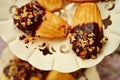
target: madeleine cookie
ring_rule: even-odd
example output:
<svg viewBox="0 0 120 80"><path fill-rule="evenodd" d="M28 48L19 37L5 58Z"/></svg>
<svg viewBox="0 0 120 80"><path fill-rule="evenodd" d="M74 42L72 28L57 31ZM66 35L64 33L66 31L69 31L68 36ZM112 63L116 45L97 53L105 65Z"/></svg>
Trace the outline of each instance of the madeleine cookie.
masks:
<svg viewBox="0 0 120 80"><path fill-rule="evenodd" d="M36 0L42 7L51 12L57 11L61 9L63 4L63 1L61 0Z"/></svg>
<svg viewBox="0 0 120 80"><path fill-rule="evenodd" d="M52 13L47 11L36 2L32 2L30 3L29 3L25 5L20 8L17 8L15 12L14 17L13 16L14 22L16 27L27 35L27 36L37 38L55 39L62 39L66 37L68 33L69 26L63 19L56 15Z"/></svg>
<svg viewBox="0 0 120 80"><path fill-rule="evenodd" d="M46 80L76 80L73 76L67 73L63 73L59 72L53 70L53 71L50 72L47 77Z"/></svg>
<svg viewBox="0 0 120 80"><path fill-rule="evenodd" d="M96 4L94 3L84 3L80 5L75 13L73 20L71 33L70 36L70 43L71 41L73 51L79 56L83 59L96 58L98 53L100 53L102 50L103 42L104 44L105 40L103 33L103 30L101 16L100 12Z"/></svg>

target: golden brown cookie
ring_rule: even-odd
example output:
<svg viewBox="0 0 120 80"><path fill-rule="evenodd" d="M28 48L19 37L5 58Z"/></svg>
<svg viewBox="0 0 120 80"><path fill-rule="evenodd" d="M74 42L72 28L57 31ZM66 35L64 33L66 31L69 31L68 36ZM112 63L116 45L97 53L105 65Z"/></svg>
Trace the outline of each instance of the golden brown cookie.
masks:
<svg viewBox="0 0 120 80"><path fill-rule="evenodd" d="M47 77L46 80L76 80L73 76L68 73L62 73L54 70L50 72Z"/></svg>
<svg viewBox="0 0 120 80"><path fill-rule="evenodd" d="M38 38L53 39L62 39L66 38L66 37L68 33L69 26L66 21L63 20L63 19L56 15L52 13L47 11L36 2L32 2L30 3L29 3L25 5L20 8L17 8L15 12L14 17L13 16L14 22L16 27L23 32L28 36L34 38Z"/></svg>
<svg viewBox="0 0 120 80"><path fill-rule="evenodd" d="M97 58L97 54L101 52L102 50L102 46L105 41L104 35L103 34L103 30L101 16L99 9L95 3L82 3L77 9L74 16L72 24L72 28L71 32L70 41L71 42L73 51L79 56L83 59L96 58Z"/></svg>
<svg viewBox="0 0 120 80"><path fill-rule="evenodd" d="M63 4L63 1L61 0L36 0L42 7L51 12L57 11L61 9Z"/></svg>

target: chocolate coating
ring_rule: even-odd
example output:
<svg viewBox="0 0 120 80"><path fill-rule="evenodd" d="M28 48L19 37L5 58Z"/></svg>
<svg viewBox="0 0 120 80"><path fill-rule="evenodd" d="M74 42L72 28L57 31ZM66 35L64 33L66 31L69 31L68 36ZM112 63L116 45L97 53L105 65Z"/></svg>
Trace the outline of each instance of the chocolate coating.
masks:
<svg viewBox="0 0 120 80"><path fill-rule="evenodd" d="M39 27L42 22L42 18L45 14L45 9L42 7L36 2L33 2L29 3L25 5L20 8L17 8L13 18L14 20L14 24L15 22L16 27L25 33L33 37L35 36L36 32L36 31Z"/></svg>
<svg viewBox="0 0 120 80"><path fill-rule="evenodd" d="M39 79L43 78L41 76L41 71L33 67L28 63L25 61L18 59L13 59L15 60L11 60L9 65L4 68L4 71L3 71L7 78L8 76L8 79L17 80L29 80L31 76L35 76L41 78Z"/></svg>
<svg viewBox="0 0 120 80"><path fill-rule="evenodd" d="M94 23L90 23L79 25L78 25L71 30L70 43L71 41L73 51L79 56L83 59L96 58L98 53L101 51L102 47L102 42L103 44L102 39L104 38L103 33L103 32L102 28L99 27L97 23L93 22Z"/></svg>

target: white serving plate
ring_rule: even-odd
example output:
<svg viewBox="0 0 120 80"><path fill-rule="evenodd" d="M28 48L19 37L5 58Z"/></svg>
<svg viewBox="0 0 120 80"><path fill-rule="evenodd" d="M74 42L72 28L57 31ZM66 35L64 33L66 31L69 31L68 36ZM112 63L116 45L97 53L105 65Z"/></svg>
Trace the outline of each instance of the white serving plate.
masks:
<svg viewBox="0 0 120 80"><path fill-rule="evenodd" d="M104 31L105 36L109 39L108 40L103 49L103 52L99 55L98 55L97 59L91 59L83 60L79 57L76 56L72 50L70 46L70 43L68 39L67 39L60 41L51 41L42 39L39 41L32 44L33 43L24 44L24 42L19 40L19 36L23 34L20 33L20 34L15 30L12 18L11 16L8 20L2 21L0 21L0 36L7 42L10 49L16 56L22 59L27 61L34 66L39 69L46 70L56 70L62 72L72 72L81 68L86 68L94 66L101 62L104 57L112 53L118 46L120 42L120 30L119 32L120 26L119 27L120 23L119 21L120 17L120 7L119 5L120 1L118 0L116 0L115 3L115 7L113 10L109 11L105 8L106 4L109 5L111 5L111 2L107 3L103 3L99 2L97 3L102 15L102 19L104 19L109 15L111 16L110 20L112 20L112 24L106 29ZM64 7L64 11L60 11L62 12L62 14L61 17L63 17L62 15L66 15L67 16L63 18L68 21L69 25L71 22L71 20L73 15L76 8L74 8L74 10L70 12L71 8L72 10L74 5L75 6L79 4L72 3L67 5L69 5L69 7ZM44 56L40 50L39 51L38 45L43 44L41 43L45 42L50 45L50 48L53 47L56 52L50 51L54 54L51 55L49 54L45 56ZM64 50L69 52L63 53L61 53L60 48L63 45L67 47L64 47ZM22 6L23 4L22 0L21 1L17 0L20 1L13 4L15 5ZM28 48L25 47L28 46ZM64 13L65 12L67 13Z"/></svg>

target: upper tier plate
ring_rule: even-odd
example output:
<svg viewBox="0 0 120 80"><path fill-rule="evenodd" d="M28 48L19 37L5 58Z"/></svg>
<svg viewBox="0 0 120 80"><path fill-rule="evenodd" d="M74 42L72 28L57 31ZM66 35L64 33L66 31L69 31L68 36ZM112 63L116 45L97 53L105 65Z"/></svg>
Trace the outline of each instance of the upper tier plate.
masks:
<svg viewBox="0 0 120 80"><path fill-rule="evenodd" d="M75 55L70 46L70 43L68 39L60 41L53 41L55 40L49 41L50 40L41 39L40 41L33 43L24 44L24 42L18 39L23 34L19 34L14 28L12 17L8 17L8 20L1 21L3 20L1 18L0 21L0 35L8 44L11 51L18 57L29 62L30 63L34 66L40 69L45 70L51 70L53 69L62 72L71 72L77 70L81 68L85 68L93 66L97 64L106 56L112 53L118 46L120 42L120 30L119 32L120 26L119 18L120 20L120 1L118 0L116 0L114 4L114 2L99 2L97 3L100 9L102 16L103 22L105 26L104 34L108 39L108 40L103 49L103 52L99 55L98 55L97 59L91 59L83 60ZM70 25L71 21L71 20L75 10L78 4L74 3L67 3L67 6L63 9L61 10L61 14L60 16L67 20ZM52 54L43 55L42 51L39 50L39 45L41 45L44 43L48 44L50 51ZM16 6L21 6L30 1L28 0L17 0L17 2L13 2L15 3L10 6L10 12L12 8ZM4 9L4 8L5 7L1 8ZM4 18L4 17L5 16L1 17ZM57 13L59 13L58 11ZM71 10L72 9L74 10Z"/></svg>

